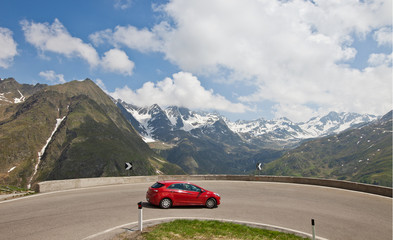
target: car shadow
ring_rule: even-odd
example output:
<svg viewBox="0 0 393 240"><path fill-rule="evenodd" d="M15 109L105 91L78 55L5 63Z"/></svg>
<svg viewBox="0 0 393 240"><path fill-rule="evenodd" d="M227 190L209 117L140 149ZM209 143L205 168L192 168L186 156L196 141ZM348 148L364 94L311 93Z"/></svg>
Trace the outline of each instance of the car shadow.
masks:
<svg viewBox="0 0 393 240"><path fill-rule="evenodd" d="M206 207L201 205L202 206L173 206L169 209L174 209L174 210L178 209L182 210L180 209L209 209L207 208ZM142 202L142 207L144 208L155 209L159 209L166 210L168 209L163 209L158 206L153 205L148 202Z"/></svg>

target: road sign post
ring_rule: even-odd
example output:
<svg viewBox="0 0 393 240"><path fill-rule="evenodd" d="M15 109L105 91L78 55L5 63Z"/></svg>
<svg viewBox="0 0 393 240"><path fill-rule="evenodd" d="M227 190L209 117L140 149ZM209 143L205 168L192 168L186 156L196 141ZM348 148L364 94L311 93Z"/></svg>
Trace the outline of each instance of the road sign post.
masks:
<svg viewBox="0 0 393 240"><path fill-rule="evenodd" d="M142 231L143 229L143 216L142 207L143 209L142 205L142 201L140 202L138 202L139 215L138 218L138 227L139 231Z"/></svg>
<svg viewBox="0 0 393 240"><path fill-rule="evenodd" d="M314 219L311 219L312 229L312 240L315 240L315 223Z"/></svg>

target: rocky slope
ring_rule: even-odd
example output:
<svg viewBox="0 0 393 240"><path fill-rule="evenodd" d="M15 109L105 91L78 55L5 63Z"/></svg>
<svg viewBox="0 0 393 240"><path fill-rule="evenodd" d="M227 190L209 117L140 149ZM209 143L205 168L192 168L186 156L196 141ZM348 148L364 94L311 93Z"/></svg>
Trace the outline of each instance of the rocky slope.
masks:
<svg viewBox="0 0 393 240"><path fill-rule="evenodd" d="M150 149L112 101L102 90L89 79L82 81L73 81L62 85L33 87L30 94L13 81L7 80L1 80L0 87L4 97L1 102L3 109L0 124L0 179L0 183L27 187L32 186L38 181L56 179L130 175L144 175L168 173L184 173L179 167L166 161ZM134 166L132 171L126 173L124 166L126 162L132 162ZM19 101L5 101L16 97L19 92L25 97ZM13 88L8 86L17 86Z"/></svg>

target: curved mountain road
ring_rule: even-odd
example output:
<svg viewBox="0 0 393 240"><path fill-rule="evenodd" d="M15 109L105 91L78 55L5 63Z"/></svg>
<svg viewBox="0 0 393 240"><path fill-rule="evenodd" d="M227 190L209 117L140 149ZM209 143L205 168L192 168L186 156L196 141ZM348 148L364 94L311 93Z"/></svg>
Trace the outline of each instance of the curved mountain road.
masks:
<svg viewBox="0 0 393 240"><path fill-rule="evenodd" d="M192 181L196 184L213 191L220 193L222 197L222 204L215 209L179 207L166 210L153 207L144 207L143 212L144 220L160 218L185 217L224 219L259 223L277 226L307 233L311 233L311 219L315 219L316 225L316 234L320 237L331 239L367 239L392 240L392 199L375 195L332 188L296 184L257 182L225 181ZM108 229L125 228L126 224L137 221L138 217L137 201L145 201L145 194L147 189L152 183L116 185L39 194L14 200L0 202L0 239L38 239L42 240L57 239L102 239L109 235L95 235Z"/></svg>

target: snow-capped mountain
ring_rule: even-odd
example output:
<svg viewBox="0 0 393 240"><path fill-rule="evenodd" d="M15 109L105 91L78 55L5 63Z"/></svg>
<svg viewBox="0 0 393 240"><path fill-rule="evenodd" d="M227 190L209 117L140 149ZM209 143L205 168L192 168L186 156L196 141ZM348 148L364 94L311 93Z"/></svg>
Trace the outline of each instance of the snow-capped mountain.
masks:
<svg viewBox="0 0 393 240"><path fill-rule="evenodd" d="M156 104L149 107L138 107L134 105L126 103L120 100L115 102L122 112L125 117L129 120L134 127L140 134L146 142L151 142L157 139L161 140L166 141L170 140L171 136L169 136L174 129L172 125L165 112Z"/></svg>
<svg viewBox="0 0 393 240"><path fill-rule="evenodd" d="M295 123L286 118L281 118L277 120L270 120L260 119L252 121L245 121L227 122L230 129L237 133L242 134L251 138L260 137L266 135L270 135L272 140L275 138L278 140L303 139L313 138L325 136L343 131L347 129L379 119L377 116L367 114L347 113L341 113L331 112L325 116L313 117L309 121L300 123Z"/></svg>
<svg viewBox="0 0 393 240"><path fill-rule="evenodd" d="M174 138L178 137L183 134L184 136L184 132L189 133L196 129L203 129L204 127L213 126L216 122L222 118L222 117L217 114L211 113L205 113L192 111L186 108L178 107L174 106L168 107L164 110L156 104L149 107L138 107L124 102L120 100L117 100L117 104L120 108L124 108L132 116L127 116L127 117L134 127L142 136L146 141L152 141L157 140L166 141L170 141ZM133 123L131 117L137 121Z"/></svg>
<svg viewBox="0 0 393 240"><path fill-rule="evenodd" d="M177 129L188 131L199 128L212 125L216 122L222 118L219 114L214 113L202 112L198 112L192 111L186 108L173 106L170 106L164 110L168 118L172 124Z"/></svg>
<svg viewBox="0 0 393 240"><path fill-rule="evenodd" d="M297 124L293 122L286 118L281 118L277 120L266 120L261 118L256 120L250 121L244 121L244 120L233 122L227 122L227 123L231 130L240 134L249 134L251 138L253 137L257 137L265 135L274 133L278 138L296 138L299 134L303 134L304 132Z"/></svg>
<svg viewBox="0 0 393 240"><path fill-rule="evenodd" d="M138 107L118 100L118 104L124 107L127 111L137 122L134 126L146 140L153 141L153 140L170 141L175 138L179 138L179 134L191 134L195 137L199 137L204 134L208 134L211 138L224 139L230 138L238 140L232 135L238 135L244 142L254 144L270 146L291 146L305 139L321 137L340 132L349 128L368 123L378 118L377 116L365 114L349 113L341 113L331 112L325 116L315 117L306 122L299 123L295 123L286 118L282 118L274 120L266 120L262 118L251 121L240 120L235 122L231 121L217 113L203 112L193 111L184 107L171 106L163 109L156 104L149 107ZM225 138L219 136L225 134Z"/></svg>
<svg viewBox="0 0 393 240"><path fill-rule="evenodd" d="M325 116L312 118L305 123L300 123L299 126L308 134L304 137L312 138L329 135L334 133L338 133L347 129L355 127L378 119L378 117L374 115L367 114L347 113L343 113L331 112Z"/></svg>

